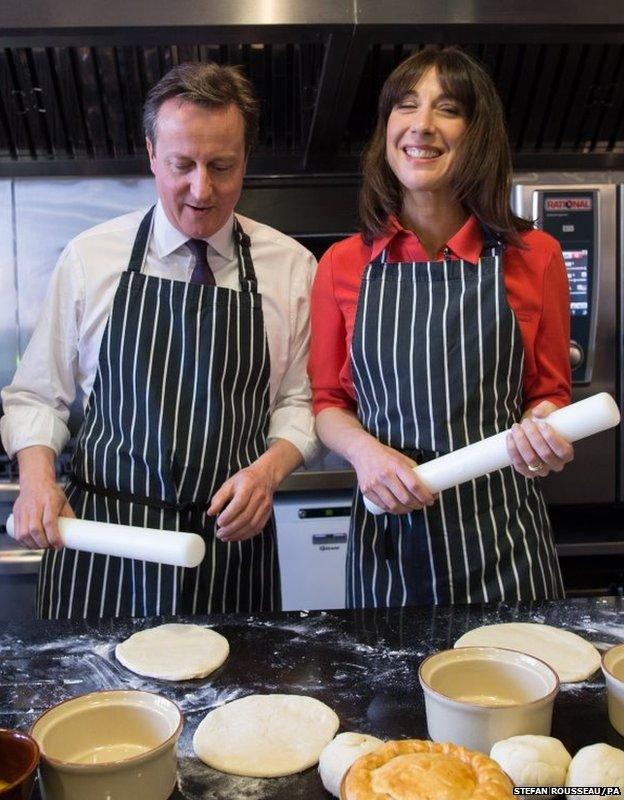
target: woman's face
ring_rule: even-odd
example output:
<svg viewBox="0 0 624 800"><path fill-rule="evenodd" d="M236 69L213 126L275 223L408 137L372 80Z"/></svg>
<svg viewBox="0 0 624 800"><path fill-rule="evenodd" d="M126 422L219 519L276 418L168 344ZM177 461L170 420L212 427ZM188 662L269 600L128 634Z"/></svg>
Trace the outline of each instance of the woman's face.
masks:
<svg viewBox="0 0 624 800"><path fill-rule="evenodd" d="M449 173L459 143L467 127L462 108L457 101L444 94L435 68L430 68L413 88L392 110L388 119L386 133L386 158L391 169L405 189L410 192L447 190L449 186Z"/></svg>

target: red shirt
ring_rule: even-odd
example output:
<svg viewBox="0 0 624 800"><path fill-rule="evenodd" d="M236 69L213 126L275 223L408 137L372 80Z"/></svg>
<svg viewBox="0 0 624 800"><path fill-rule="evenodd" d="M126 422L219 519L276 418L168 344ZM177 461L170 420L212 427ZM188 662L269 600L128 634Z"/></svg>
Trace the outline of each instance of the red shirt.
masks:
<svg viewBox="0 0 624 800"><path fill-rule="evenodd" d="M523 405L524 411L547 399L559 407L569 403L571 378L569 360L570 322L568 279L559 243L545 232L535 229L521 235L525 249L507 245L503 254L503 273L508 302L518 321L524 346ZM359 234L334 244L321 258L312 292L311 321L311 343L309 369L313 393L314 412L318 414L323 408L334 407L355 410L356 404L349 356L360 284L366 265L388 247L388 259L392 261L428 261L429 257L413 232L403 229L396 220L391 220L391 230L387 235L374 241L372 247L365 245ZM476 264L482 251L483 235L481 226L472 215L458 232L449 239L447 246L455 257ZM444 258L441 251L436 259Z"/></svg>

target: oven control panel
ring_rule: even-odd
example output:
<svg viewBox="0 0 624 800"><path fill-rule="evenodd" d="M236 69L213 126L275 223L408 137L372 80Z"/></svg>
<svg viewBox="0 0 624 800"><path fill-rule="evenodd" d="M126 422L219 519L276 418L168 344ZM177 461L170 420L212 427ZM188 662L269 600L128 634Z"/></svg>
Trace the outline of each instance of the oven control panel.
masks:
<svg viewBox="0 0 624 800"><path fill-rule="evenodd" d="M533 217L541 228L553 236L560 242L569 280L571 337L570 348L570 361L574 383L587 383L591 381L595 335L600 256L598 235L599 195L597 191L585 189L573 190L568 188L536 190L533 196Z"/></svg>

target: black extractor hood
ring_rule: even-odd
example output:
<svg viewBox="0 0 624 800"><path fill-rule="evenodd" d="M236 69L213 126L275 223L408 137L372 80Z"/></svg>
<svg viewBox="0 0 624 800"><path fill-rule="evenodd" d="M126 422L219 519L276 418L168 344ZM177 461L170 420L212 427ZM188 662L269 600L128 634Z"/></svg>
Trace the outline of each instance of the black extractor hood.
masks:
<svg viewBox="0 0 624 800"><path fill-rule="evenodd" d="M427 44L456 43L481 59L494 78L505 104L516 166L525 169L611 169L624 167L624 3L620 0L507 0L453 0L436 2L417 0L304 0L149 0L4 0L0 6L0 176L138 174L146 171L140 108L147 90L168 68L183 61L208 60L242 65L263 100L260 142L249 169L259 175L357 172L361 147L372 129L378 90L391 69L406 56Z"/></svg>

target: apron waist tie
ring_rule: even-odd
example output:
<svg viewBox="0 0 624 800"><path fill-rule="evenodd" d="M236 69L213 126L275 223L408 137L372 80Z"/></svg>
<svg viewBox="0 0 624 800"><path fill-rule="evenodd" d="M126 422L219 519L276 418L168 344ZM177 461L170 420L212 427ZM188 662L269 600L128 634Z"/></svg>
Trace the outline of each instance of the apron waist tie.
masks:
<svg viewBox="0 0 624 800"><path fill-rule="evenodd" d="M384 514L384 556L387 561L396 559L396 550L394 544L394 539L400 534L400 524L399 515L395 514ZM423 451L419 449L403 448L395 448L400 452L418 463L422 462Z"/></svg>
<svg viewBox="0 0 624 800"><path fill-rule="evenodd" d="M169 510L189 514L202 514L208 506L195 502L175 503L133 494L132 495L112 489L108 489L97 485L90 484L77 477L74 473L70 473L69 480L78 488L84 491L88 492L114 500L118 500L123 502L145 506L159 510Z"/></svg>
<svg viewBox="0 0 624 800"><path fill-rule="evenodd" d="M394 514L384 514L384 556L386 560L392 560L396 558L396 550L394 544L394 539L400 534L400 515ZM434 451L427 451L415 448L397 448L397 450L419 464L437 457L438 453Z"/></svg>

